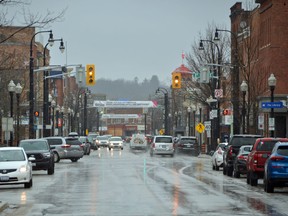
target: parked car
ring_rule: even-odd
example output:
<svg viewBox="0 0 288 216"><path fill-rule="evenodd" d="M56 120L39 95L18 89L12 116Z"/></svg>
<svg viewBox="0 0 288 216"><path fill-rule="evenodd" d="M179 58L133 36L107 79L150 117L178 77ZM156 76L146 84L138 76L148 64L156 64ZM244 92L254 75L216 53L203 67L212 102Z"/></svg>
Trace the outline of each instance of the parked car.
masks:
<svg viewBox="0 0 288 216"><path fill-rule="evenodd" d="M264 174L264 190L268 193L273 193L275 187L280 187L287 186L288 180L288 142L277 142L274 147L269 158L267 159L265 163Z"/></svg>
<svg viewBox="0 0 288 216"><path fill-rule="evenodd" d="M22 147L27 155L28 159L29 157L33 157L36 159L32 162L32 166L33 170L47 170L47 174L50 175L54 174L55 163L54 162L54 154L49 145L46 139L27 139L25 140L21 140L19 143L19 147Z"/></svg>
<svg viewBox="0 0 288 216"><path fill-rule="evenodd" d="M198 142L198 139L194 136L180 136L179 139L177 139L176 147L178 152L192 153L194 156L198 156L200 154L200 150Z"/></svg>
<svg viewBox="0 0 288 216"><path fill-rule="evenodd" d="M109 142L108 146L109 150L114 149L119 149L123 150L123 141L121 137L119 136L111 136L113 137L109 138Z"/></svg>
<svg viewBox="0 0 288 216"><path fill-rule="evenodd" d="M259 138L264 137L260 135L244 134L235 134L237 135L233 135L230 139L227 147L223 154L223 174L225 175L232 176L234 168L234 163L237 153L238 155L239 150L242 145L253 145L255 142L257 138Z"/></svg>
<svg viewBox="0 0 288 216"><path fill-rule="evenodd" d="M85 145L83 145L84 151L84 155L90 155L91 149L91 145L87 137L85 136L79 136L78 138L80 142L81 142Z"/></svg>
<svg viewBox="0 0 288 216"><path fill-rule="evenodd" d="M78 137L79 136L77 132L69 132L68 136L71 137Z"/></svg>
<svg viewBox="0 0 288 216"><path fill-rule="evenodd" d="M228 144L229 143L224 142L223 143L219 143L216 148L214 152L213 153L212 158L211 156L212 168L213 170L217 170L218 171L220 167L223 167L223 153Z"/></svg>
<svg viewBox="0 0 288 216"><path fill-rule="evenodd" d="M97 136L96 141L95 140L97 147L98 145L98 149L100 147L108 147L109 139L109 137L104 135L105 136Z"/></svg>
<svg viewBox="0 0 288 216"><path fill-rule="evenodd" d="M147 148L147 140L144 134L136 133L138 134L133 134L131 138L130 143L129 145L131 150L137 149L140 150L145 150L146 152Z"/></svg>
<svg viewBox="0 0 288 216"><path fill-rule="evenodd" d="M264 177L264 166L267 159L271 154L272 150L277 142L288 142L288 138L273 138L268 137L264 138L260 138L256 140L250 153L248 156L247 162L246 167L247 165L247 183L251 185L252 186L257 186L258 182L258 178L259 179Z"/></svg>
<svg viewBox="0 0 288 216"><path fill-rule="evenodd" d="M0 185L17 184L24 184L24 188L28 188L32 187L33 183L32 170L32 163L35 159L34 157L30 157L28 158L23 148L21 147L1 147L0 150Z"/></svg>
<svg viewBox="0 0 288 216"><path fill-rule="evenodd" d="M88 137L87 135L88 140L90 143L91 149L96 150L98 149L98 146L96 144L96 139L98 135L99 137L99 134L95 133L88 133Z"/></svg>
<svg viewBox="0 0 288 216"><path fill-rule="evenodd" d="M84 154L84 150L83 145L77 138L71 137L67 137L66 139L63 137L54 136L52 137L47 137L43 138L45 139L49 142L50 147L54 153L54 160L56 163L63 159L68 159L72 161L72 162L76 162L81 158L82 158ZM77 140L78 141L73 141L73 140Z"/></svg>
<svg viewBox="0 0 288 216"><path fill-rule="evenodd" d="M150 156L152 157L155 155L169 155L172 157L174 156L175 152L175 146L173 141L173 137L172 136L164 135L156 135L158 136L154 136L150 149Z"/></svg>
<svg viewBox="0 0 288 216"><path fill-rule="evenodd" d="M237 155L234 162L234 171L233 169L234 177L236 178L240 178L240 175L247 174L246 161L247 163L248 154L250 153L252 146L253 145L244 145L242 146L241 146Z"/></svg>

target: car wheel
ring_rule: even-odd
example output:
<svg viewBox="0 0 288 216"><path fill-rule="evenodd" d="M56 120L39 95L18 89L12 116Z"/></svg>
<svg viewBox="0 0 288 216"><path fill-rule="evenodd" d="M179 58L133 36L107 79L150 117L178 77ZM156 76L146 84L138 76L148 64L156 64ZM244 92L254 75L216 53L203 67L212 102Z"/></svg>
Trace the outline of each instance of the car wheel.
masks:
<svg viewBox="0 0 288 216"><path fill-rule="evenodd" d="M219 171L219 167L216 162L215 160L215 170L218 171Z"/></svg>
<svg viewBox="0 0 288 216"><path fill-rule="evenodd" d="M266 177L264 180L264 190L268 193L273 193L274 191L274 186L273 185L271 181L270 183L269 179L268 181Z"/></svg>
<svg viewBox="0 0 288 216"><path fill-rule="evenodd" d="M246 183L249 184L250 184L250 172L247 172L246 179Z"/></svg>
<svg viewBox="0 0 288 216"><path fill-rule="evenodd" d="M225 165L223 165L223 175L226 175L227 173Z"/></svg>
<svg viewBox="0 0 288 216"><path fill-rule="evenodd" d="M109 148L109 151L111 151L111 148Z"/></svg>
<svg viewBox="0 0 288 216"><path fill-rule="evenodd" d="M212 164L212 170L215 170L215 167L213 163Z"/></svg>
<svg viewBox="0 0 288 216"><path fill-rule="evenodd" d="M257 186L258 184L258 180L256 174L254 172L250 172L250 182L251 186Z"/></svg>
<svg viewBox="0 0 288 216"><path fill-rule="evenodd" d="M227 171L227 176L233 177L232 176L233 172L233 168L229 168L228 166Z"/></svg>
<svg viewBox="0 0 288 216"><path fill-rule="evenodd" d="M59 157L58 153L54 152L54 162L57 163L60 161L60 157Z"/></svg>
<svg viewBox="0 0 288 216"><path fill-rule="evenodd" d="M74 158L70 160L73 162L76 162L80 159L78 158Z"/></svg>
<svg viewBox="0 0 288 216"><path fill-rule="evenodd" d="M234 177L236 178L240 178L240 173L238 171L234 170Z"/></svg>
<svg viewBox="0 0 288 216"><path fill-rule="evenodd" d="M33 182L32 177L28 183L24 183L24 188L31 188L33 184Z"/></svg>
<svg viewBox="0 0 288 216"><path fill-rule="evenodd" d="M54 165L50 167L49 167L47 171L48 176L49 175L53 175L54 173Z"/></svg>

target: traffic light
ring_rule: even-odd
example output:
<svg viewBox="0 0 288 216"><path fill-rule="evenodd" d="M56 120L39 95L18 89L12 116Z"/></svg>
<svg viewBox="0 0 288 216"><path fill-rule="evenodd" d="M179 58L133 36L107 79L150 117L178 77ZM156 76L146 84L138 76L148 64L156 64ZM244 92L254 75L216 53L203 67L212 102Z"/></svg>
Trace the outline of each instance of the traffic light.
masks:
<svg viewBox="0 0 288 216"><path fill-rule="evenodd" d="M180 72L173 72L172 75L172 87L173 89L177 89L181 88L181 83L182 77Z"/></svg>
<svg viewBox="0 0 288 216"><path fill-rule="evenodd" d="M93 64L90 64L86 65L86 84L87 86L91 86L95 85L96 81L95 83L95 65Z"/></svg>
<svg viewBox="0 0 288 216"><path fill-rule="evenodd" d="M34 111L34 115L35 117L39 117L39 111Z"/></svg>
<svg viewBox="0 0 288 216"><path fill-rule="evenodd" d="M228 109L224 109L223 111L223 115L231 115L231 111Z"/></svg>

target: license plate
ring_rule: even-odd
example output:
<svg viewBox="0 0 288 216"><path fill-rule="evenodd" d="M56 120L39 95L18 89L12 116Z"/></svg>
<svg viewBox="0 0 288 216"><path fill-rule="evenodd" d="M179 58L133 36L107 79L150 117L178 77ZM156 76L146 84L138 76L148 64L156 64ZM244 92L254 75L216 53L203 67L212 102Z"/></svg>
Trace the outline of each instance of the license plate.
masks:
<svg viewBox="0 0 288 216"><path fill-rule="evenodd" d="M0 181L9 181L9 176L1 176L0 179Z"/></svg>

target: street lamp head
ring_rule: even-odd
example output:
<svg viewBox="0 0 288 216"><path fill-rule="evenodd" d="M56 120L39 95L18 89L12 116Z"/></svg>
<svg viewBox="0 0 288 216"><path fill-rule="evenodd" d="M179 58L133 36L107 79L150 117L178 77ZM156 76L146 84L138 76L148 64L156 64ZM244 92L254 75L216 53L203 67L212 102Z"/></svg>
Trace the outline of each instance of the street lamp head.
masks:
<svg viewBox="0 0 288 216"><path fill-rule="evenodd" d="M200 40L199 47L198 49L200 50L204 50L203 42L204 41Z"/></svg>
<svg viewBox="0 0 288 216"><path fill-rule="evenodd" d="M54 40L52 31L51 29L49 36L48 42L51 47L54 45Z"/></svg>
<svg viewBox="0 0 288 216"><path fill-rule="evenodd" d="M188 107L187 110L189 114L191 111L191 107Z"/></svg>
<svg viewBox="0 0 288 216"><path fill-rule="evenodd" d="M241 91L246 93L248 91L248 87L247 82L243 80L240 86Z"/></svg>
<svg viewBox="0 0 288 216"><path fill-rule="evenodd" d="M65 48L64 43L62 38L61 37L60 47L59 48L62 54L63 52L64 54Z"/></svg>
<svg viewBox="0 0 288 216"><path fill-rule="evenodd" d="M61 107L61 112L63 113L65 110L64 106Z"/></svg>
<svg viewBox="0 0 288 216"><path fill-rule="evenodd" d="M20 84L19 82L15 88L16 95L20 95L22 92L22 86Z"/></svg>
<svg viewBox="0 0 288 216"><path fill-rule="evenodd" d="M268 85L271 87L275 87L276 85L276 79L273 73L272 73L268 79Z"/></svg>
<svg viewBox="0 0 288 216"><path fill-rule="evenodd" d="M10 80L9 84L8 85L8 91L13 93L14 92L15 92L16 85L14 84L13 80Z"/></svg>
<svg viewBox="0 0 288 216"><path fill-rule="evenodd" d="M220 40L219 35L217 27L215 33L214 37L214 41L219 41Z"/></svg>

